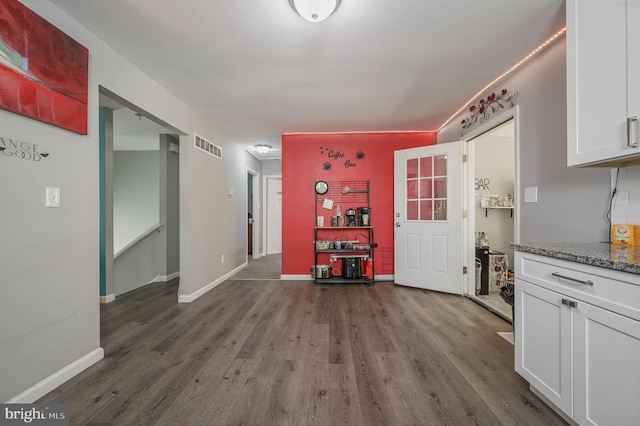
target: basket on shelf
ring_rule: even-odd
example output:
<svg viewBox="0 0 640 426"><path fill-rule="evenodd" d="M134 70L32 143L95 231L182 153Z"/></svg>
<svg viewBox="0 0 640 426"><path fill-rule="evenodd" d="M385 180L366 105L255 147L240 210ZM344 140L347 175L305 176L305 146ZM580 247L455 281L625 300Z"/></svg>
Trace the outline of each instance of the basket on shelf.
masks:
<svg viewBox="0 0 640 426"><path fill-rule="evenodd" d="M329 249L330 245L330 241L326 240L317 240L316 242L315 240L316 249L319 250L325 250Z"/></svg>

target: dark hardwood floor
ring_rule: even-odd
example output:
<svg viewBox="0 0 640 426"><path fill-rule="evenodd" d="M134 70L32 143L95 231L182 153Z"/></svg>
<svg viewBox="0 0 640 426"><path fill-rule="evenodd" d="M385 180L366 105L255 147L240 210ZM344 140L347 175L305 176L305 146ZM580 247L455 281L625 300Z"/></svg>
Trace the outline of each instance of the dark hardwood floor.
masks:
<svg viewBox="0 0 640 426"><path fill-rule="evenodd" d="M106 358L42 398L41 402L71 404L71 425L135 425L139 424L182 425L557 425L565 423L530 391L526 382L513 371L513 346L496 333L512 329L508 323L463 297L395 286L391 283L377 283L373 286L315 286L309 282L277 281L228 281L189 304L177 304L177 282L149 285L101 307L101 341Z"/></svg>

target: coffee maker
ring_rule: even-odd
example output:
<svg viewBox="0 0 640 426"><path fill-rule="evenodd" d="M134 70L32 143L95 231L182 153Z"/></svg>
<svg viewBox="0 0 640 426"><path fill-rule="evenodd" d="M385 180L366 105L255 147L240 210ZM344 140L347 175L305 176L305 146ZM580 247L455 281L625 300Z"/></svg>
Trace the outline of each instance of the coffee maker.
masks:
<svg viewBox="0 0 640 426"><path fill-rule="evenodd" d="M346 217L346 226L350 227L351 226L357 226L356 212L353 208L349 208L345 213Z"/></svg>
<svg viewBox="0 0 640 426"><path fill-rule="evenodd" d="M351 257L343 258L343 268L342 273L343 278L350 279L358 279L362 278L362 267L360 258Z"/></svg>
<svg viewBox="0 0 640 426"><path fill-rule="evenodd" d="M370 226L370 208L368 207L358 207L357 212L357 218L358 226Z"/></svg>

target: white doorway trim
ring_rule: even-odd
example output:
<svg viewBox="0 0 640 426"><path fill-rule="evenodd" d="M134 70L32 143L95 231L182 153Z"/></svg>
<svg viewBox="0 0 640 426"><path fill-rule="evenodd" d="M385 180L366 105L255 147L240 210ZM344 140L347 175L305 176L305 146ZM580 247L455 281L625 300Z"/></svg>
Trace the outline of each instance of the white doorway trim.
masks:
<svg viewBox="0 0 640 426"><path fill-rule="evenodd" d="M473 144L468 144L465 181L463 185L464 208L468 211L467 229L463 229L464 236L463 243L467 249L462 263L468 267L468 273L463 277L465 294L474 294L475 290L475 242L475 209L471 208L474 204L474 183L475 171L474 160L475 152ZM514 163L515 167L514 184L515 193L514 224L514 243L520 243L520 213L521 209L520 172L520 135L519 106L517 105L512 108L494 117L477 128L461 137L461 141L468 142L512 119L514 123Z"/></svg>
<svg viewBox="0 0 640 426"><path fill-rule="evenodd" d="M262 206L268 206L268 192L267 183L268 179L282 179L282 174L279 175L263 175L262 195L261 211L262 209L262 223L266 225L262 227L262 251L261 255L266 255L267 251L267 220L267 208L262 208Z"/></svg>
<svg viewBox="0 0 640 426"><path fill-rule="evenodd" d="M261 223L259 219L260 215L258 214L261 206L257 195L260 194L260 188L259 173L251 168L247 167L247 175L251 175L252 179L253 210L253 230L252 253L252 260L261 257L259 240L258 236L260 235L259 231ZM247 196L245 212L245 218L248 218L249 205L249 201ZM248 245L248 233L247 233L245 246L246 248ZM248 262L248 253L245 260Z"/></svg>

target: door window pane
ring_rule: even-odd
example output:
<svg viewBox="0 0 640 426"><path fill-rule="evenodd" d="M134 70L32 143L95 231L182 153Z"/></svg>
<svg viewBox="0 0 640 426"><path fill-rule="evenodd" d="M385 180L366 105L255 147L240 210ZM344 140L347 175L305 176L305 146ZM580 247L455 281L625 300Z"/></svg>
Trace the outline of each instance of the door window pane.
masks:
<svg viewBox="0 0 640 426"><path fill-rule="evenodd" d="M418 201L407 201L406 209L407 215L407 220L418 220Z"/></svg>
<svg viewBox="0 0 640 426"><path fill-rule="evenodd" d="M447 174L447 156L445 155L440 155L442 156L438 156L434 157L434 176L446 176Z"/></svg>
<svg viewBox="0 0 640 426"><path fill-rule="evenodd" d="M407 199L417 199L418 197L418 180L408 180L407 183Z"/></svg>
<svg viewBox="0 0 640 426"><path fill-rule="evenodd" d="M447 201L445 200L438 200L434 202L434 220L447 220Z"/></svg>
<svg viewBox="0 0 640 426"><path fill-rule="evenodd" d="M427 221L432 220L434 219L433 214L433 201L431 200L420 201L420 220Z"/></svg>
<svg viewBox="0 0 640 426"><path fill-rule="evenodd" d="M421 179L420 182L420 198L422 199L429 198L433 198L432 193L433 195L432 186L432 179Z"/></svg>
<svg viewBox="0 0 640 426"><path fill-rule="evenodd" d="M438 178L434 179L435 187L435 194L434 198L447 198L447 179L446 177L444 178Z"/></svg>
<svg viewBox="0 0 640 426"><path fill-rule="evenodd" d="M447 220L448 183L447 172L447 155L439 155L408 159L406 163L406 220L434 221Z"/></svg>
<svg viewBox="0 0 640 426"><path fill-rule="evenodd" d="M420 177L430 177L433 175L432 170L433 170L432 165L432 157L422 157L424 158L420 158Z"/></svg>
<svg viewBox="0 0 640 426"><path fill-rule="evenodd" d="M418 159L408 159L407 162L407 168L406 166L407 173L406 177L409 179L418 177Z"/></svg>

